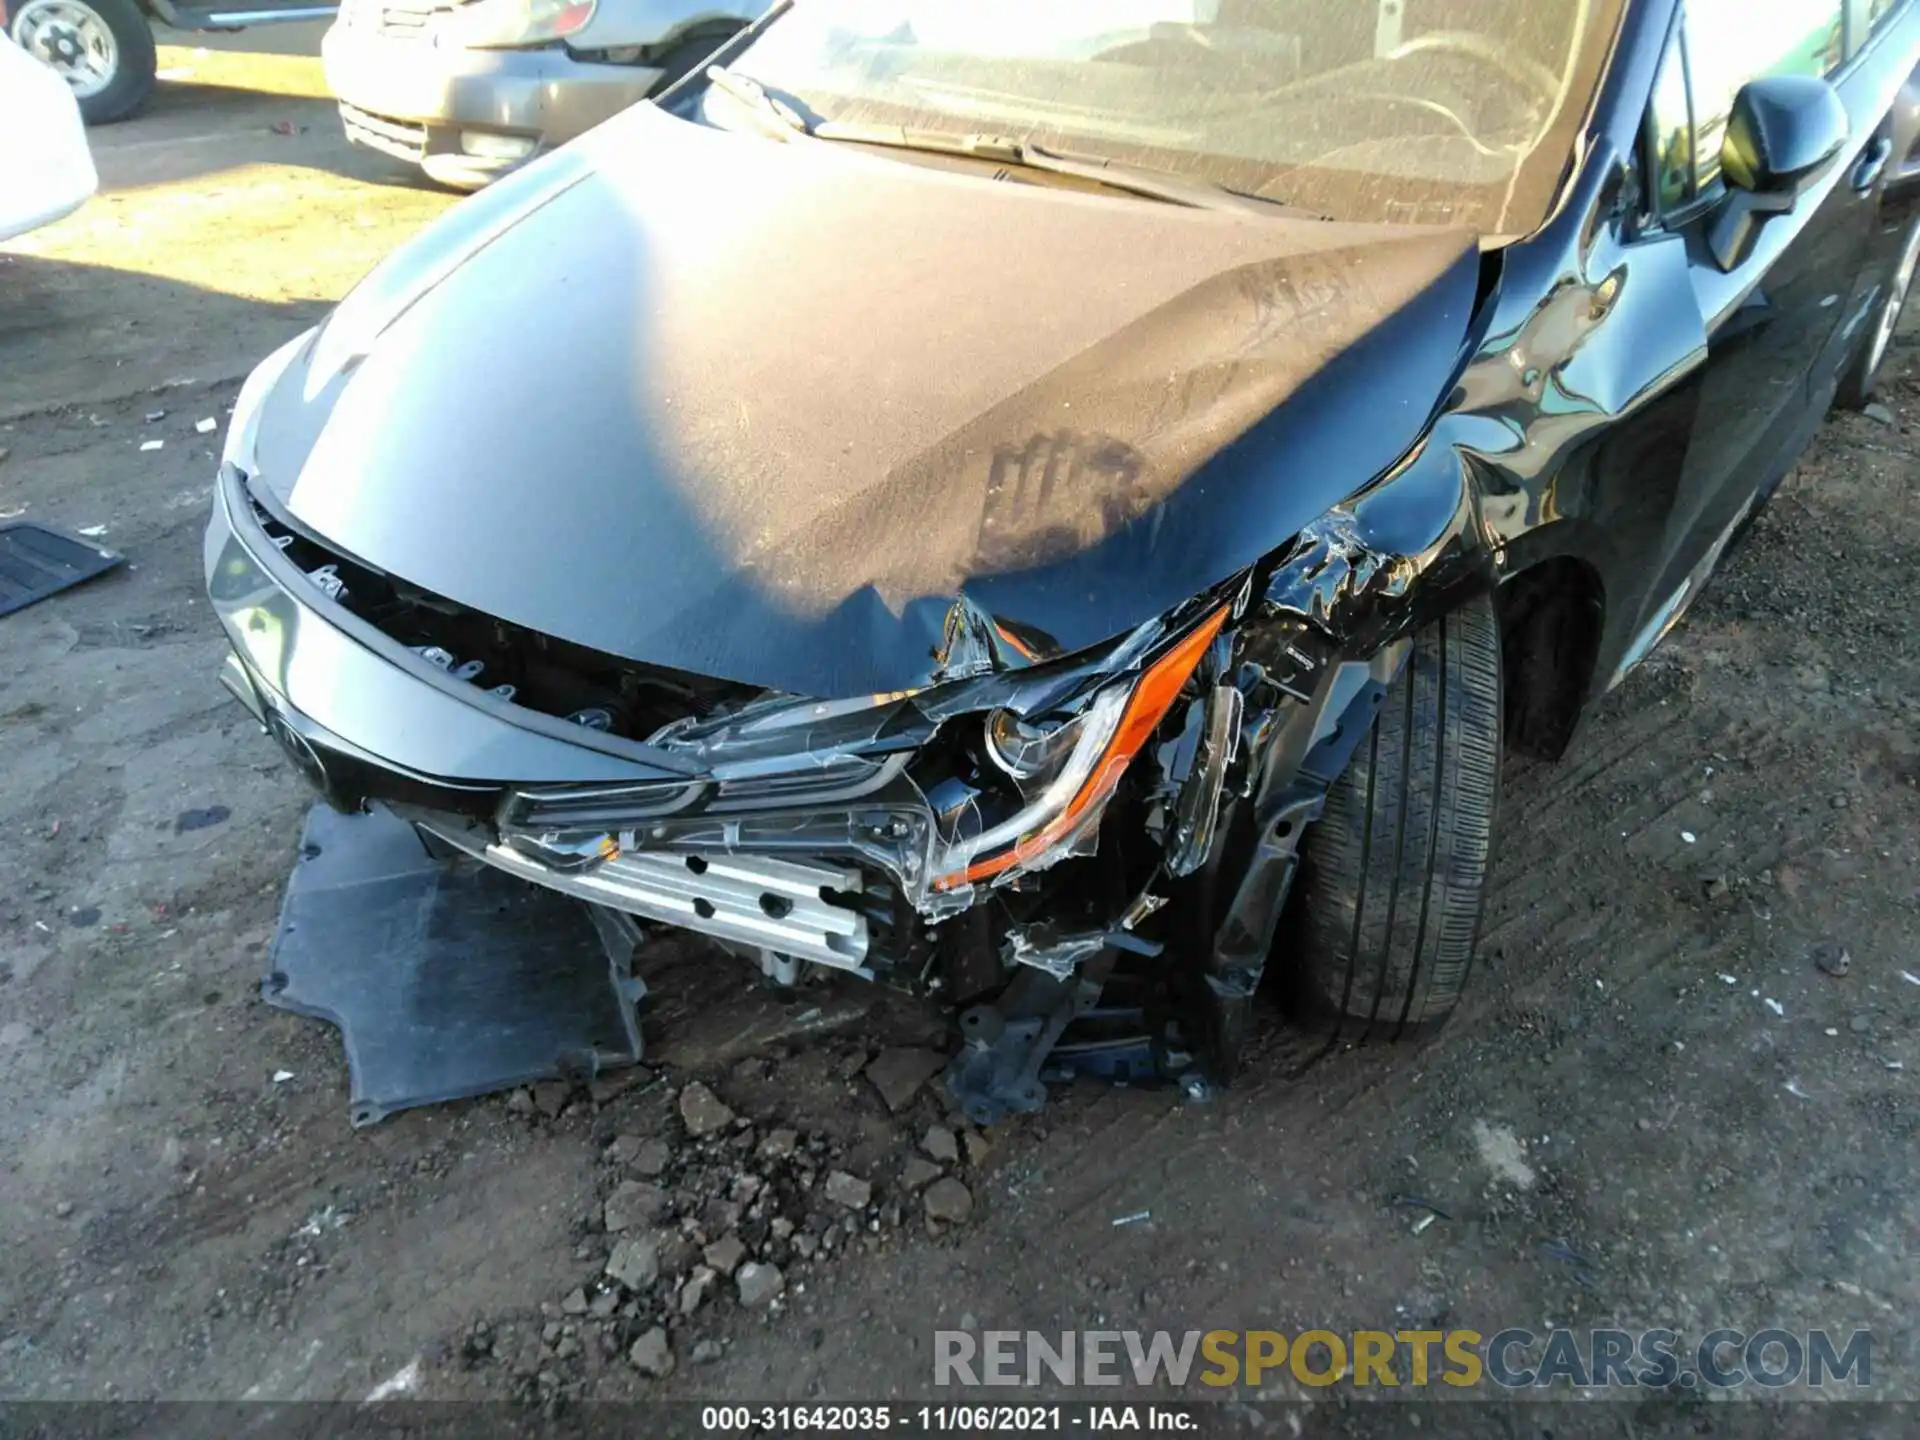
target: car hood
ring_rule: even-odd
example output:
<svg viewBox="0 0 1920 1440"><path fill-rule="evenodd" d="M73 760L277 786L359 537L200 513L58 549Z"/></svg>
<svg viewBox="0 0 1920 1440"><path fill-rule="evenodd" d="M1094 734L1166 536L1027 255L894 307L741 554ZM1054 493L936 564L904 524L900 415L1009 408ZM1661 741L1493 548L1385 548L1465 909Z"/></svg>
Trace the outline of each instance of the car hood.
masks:
<svg viewBox="0 0 1920 1440"><path fill-rule="evenodd" d="M468 607L628 659L819 697L913 688L960 668L951 636L987 637L974 662L1016 665L1104 640L1247 566L1398 459L1419 437L1458 368L1479 278L1471 235L1200 209L1022 183L819 141L723 132L641 106L461 206L382 265L317 331L261 405L252 470L294 520L361 560Z"/></svg>

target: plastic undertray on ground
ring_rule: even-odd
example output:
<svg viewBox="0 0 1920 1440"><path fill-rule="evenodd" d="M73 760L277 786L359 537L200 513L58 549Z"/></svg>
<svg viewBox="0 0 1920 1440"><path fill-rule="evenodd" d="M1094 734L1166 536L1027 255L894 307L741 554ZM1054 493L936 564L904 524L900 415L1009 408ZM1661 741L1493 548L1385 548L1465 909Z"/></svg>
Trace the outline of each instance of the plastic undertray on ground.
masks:
<svg viewBox="0 0 1920 1440"><path fill-rule="evenodd" d="M123 557L89 542L28 520L0 524L0 616L8 615L121 565Z"/></svg>
<svg viewBox="0 0 1920 1440"><path fill-rule="evenodd" d="M634 929L629 920L522 882L471 860L433 858L411 826L383 811L349 817L317 803L307 816L301 853L289 880L262 994L268 1004L330 1021L341 1030L350 1074L352 1123L371 1124L400 1109L478 1095L542 1079L578 1078L638 1062L643 1050L635 1007L645 988L632 973Z"/></svg>

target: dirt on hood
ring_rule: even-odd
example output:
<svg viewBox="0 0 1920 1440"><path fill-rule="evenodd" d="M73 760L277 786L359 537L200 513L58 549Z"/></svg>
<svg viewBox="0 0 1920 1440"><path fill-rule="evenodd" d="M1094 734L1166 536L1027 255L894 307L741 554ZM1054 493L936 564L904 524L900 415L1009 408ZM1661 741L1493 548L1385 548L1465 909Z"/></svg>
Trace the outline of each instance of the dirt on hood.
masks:
<svg viewBox="0 0 1920 1440"><path fill-rule="evenodd" d="M256 461L298 521L367 562L478 610L620 656L802 693L837 696L920 684L957 598L1068 651L1103 639L1250 563L1393 462L1417 437L1458 363L1479 276L1471 235L1205 209L1021 183L845 145L727 133L642 108L476 199L395 256L341 307L267 403Z"/></svg>

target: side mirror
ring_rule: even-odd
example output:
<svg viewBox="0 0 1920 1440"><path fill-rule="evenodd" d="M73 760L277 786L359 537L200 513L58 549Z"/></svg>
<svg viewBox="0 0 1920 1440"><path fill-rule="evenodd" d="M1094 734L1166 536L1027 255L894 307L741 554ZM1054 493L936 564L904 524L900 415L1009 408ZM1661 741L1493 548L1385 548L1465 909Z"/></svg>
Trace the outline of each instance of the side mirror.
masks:
<svg viewBox="0 0 1920 1440"><path fill-rule="evenodd" d="M1836 89L1824 79L1801 76L1776 76L1757 79L1740 88L1733 101L1721 150L1721 172L1729 191L1708 238L1714 257L1723 270L1734 269L1747 254L1757 229L1766 216L1787 211L1844 148L1851 130L1848 116Z"/></svg>

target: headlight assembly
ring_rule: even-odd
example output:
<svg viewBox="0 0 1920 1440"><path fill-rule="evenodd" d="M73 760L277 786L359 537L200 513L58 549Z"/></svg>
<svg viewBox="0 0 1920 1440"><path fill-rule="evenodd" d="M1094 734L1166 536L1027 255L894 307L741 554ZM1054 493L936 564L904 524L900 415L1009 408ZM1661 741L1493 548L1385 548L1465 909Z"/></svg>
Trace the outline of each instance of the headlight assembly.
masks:
<svg viewBox="0 0 1920 1440"><path fill-rule="evenodd" d="M983 726L983 747L988 759L1005 774L1026 788L1027 783L1056 772L1078 747L1090 717L1085 714L1051 726L1033 724L1005 709L988 713Z"/></svg>
<svg viewBox="0 0 1920 1440"><path fill-rule="evenodd" d="M1224 605L1208 615L1135 677L1116 681L1095 692L1079 715L1049 731L1029 726L1000 710L987 715L983 730L984 749L994 764L1014 778L1024 800L1016 814L975 834L955 836L947 842L934 867L933 889L950 892L1018 869L1040 869L1073 852L1073 843L1095 825L1132 760L1158 727L1227 618Z"/></svg>
<svg viewBox="0 0 1920 1440"><path fill-rule="evenodd" d="M439 36L444 42L463 48L508 48L549 42L577 33L592 19L596 6L592 0L491 0L478 0L455 7L441 16Z"/></svg>
<svg viewBox="0 0 1920 1440"><path fill-rule="evenodd" d="M222 460L248 475L254 472L254 452L262 403L289 368L315 332L309 329L273 352L253 369L244 383L234 404L223 447Z"/></svg>

